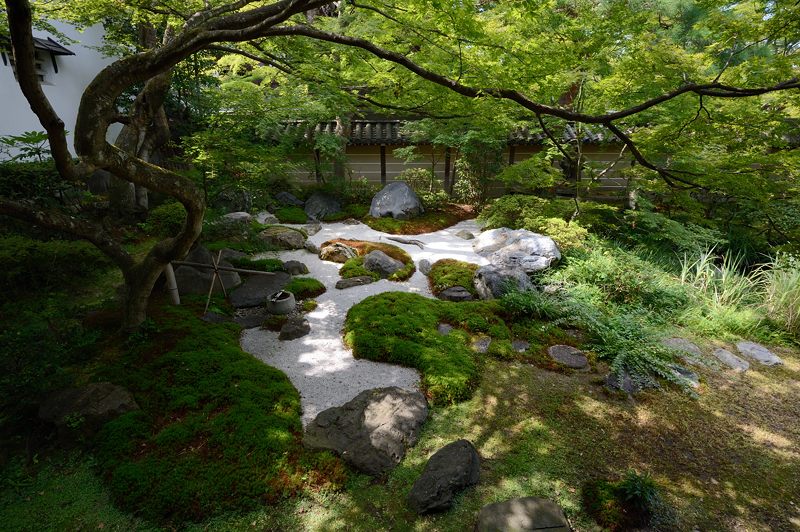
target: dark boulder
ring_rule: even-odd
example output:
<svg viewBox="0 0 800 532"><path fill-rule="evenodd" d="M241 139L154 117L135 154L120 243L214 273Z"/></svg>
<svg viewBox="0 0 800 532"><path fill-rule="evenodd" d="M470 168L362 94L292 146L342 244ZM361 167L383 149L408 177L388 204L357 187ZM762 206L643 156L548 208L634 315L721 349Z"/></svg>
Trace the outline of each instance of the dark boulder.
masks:
<svg viewBox="0 0 800 532"><path fill-rule="evenodd" d="M280 203L287 206L294 206L303 207L305 203L292 194L285 191L283 191L276 194L274 198Z"/></svg>
<svg viewBox="0 0 800 532"><path fill-rule="evenodd" d="M293 318L289 318L281 328L279 335L279 340L283 341L296 339L304 336L310 333L311 329L309 322L305 318L299 317L295 317Z"/></svg>
<svg viewBox="0 0 800 532"><path fill-rule="evenodd" d="M479 296L483 299L492 299L502 297L508 290L513 289L521 291L532 290L533 286L527 274L521 269L506 269L490 265L479 267L475 274L473 280L475 288Z"/></svg>
<svg viewBox="0 0 800 532"><path fill-rule="evenodd" d="M97 382L78 388L71 388L58 391L49 396L41 403L38 414L40 419L55 424L61 431L69 431L74 429L85 435L91 435L101 428L103 424L125 413L140 409L129 391L122 387L108 382Z"/></svg>
<svg viewBox="0 0 800 532"><path fill-rule="evenodd" d="M480 476L480 458L477 451L471 442L462 439L451 443L443 447L431 456L422 474L414 483L408 497L409 506L419 514L446 510L452 506L455 496L465 489L478 483Z"/></svg>
<svg viewBox="0 0 800 532"><path fill-rule="evenodd" d="M442 291L436 296L440 299L455 302L470 301L474 299L474 297L466 288L459 286L453 286Z"/></svg>
<svg viewBox="0 0 800 532"><path fill-rule="evenodd" d="M408 184L402 181L396 181L388 184L373 197L370 208L369 215L375 218L392 216L393 218L404 220L410 219L424 212L420 198Z"/></svg>
<svg viewBox="0 0 800 532"><path fill-rule="evenodd" d="M335 285L335 288L340 289L345 289L370 284L374 282L373 278L369 276L355 276L357 277L348 278L339 280Z"/></svg>
<svg viewBox="0 0 800 532"><path fill-rule="evenodd" d="M341 204L338 199L327 194L319 193L313 193L305 203L304 209L309 218L320 221L326 217L342 211Z"/></svg>
<svg viewBox="0 0 800 532"><path fill-rule="evenodd" d="M380 250L374 250L365 255L363 261L364 268L372 272L376 273L382 278L386 278L405 267L402 261L396 260Z"/></svg>

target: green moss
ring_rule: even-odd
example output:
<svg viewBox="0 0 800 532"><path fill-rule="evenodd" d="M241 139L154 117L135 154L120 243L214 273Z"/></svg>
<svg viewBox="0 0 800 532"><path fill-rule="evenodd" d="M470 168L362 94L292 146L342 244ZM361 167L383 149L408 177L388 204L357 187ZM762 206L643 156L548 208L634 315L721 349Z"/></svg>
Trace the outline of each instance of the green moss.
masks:
<svg viewBox="0 0 800 532"><path fill-rule="evenodd" d="M369 253L376 250L380 251L404 264L403 268L392 274L388 278L388 280L395 281L402 281L406 280L412 276L416 270L414 262L410 255L399 247L389 244L365 241L348 240L338 239L323 243L322 247L334 242L339 242L356 249L358 256L348 260L339 271L342 278L348 278L360 276L369 276L376 280L381 279L378 274L370 271L363 267L363 257Z"/></svg>
<svg viewBox="0 0 800 532"><path fill-rule="evenodd" d="M277 209L274 214L281 223L302 224L307 222L308 218L305 212L301 207L295 206L288 206Z"/></svg>
<svg viewBox="0 0 800 532"><path fill-rule="evenodd" d="M340 275L342 279L364 276L372 277L376 281L380 279L379 274L366 269L363 265L363 256L358 256L347 260L339 270Z"/></svg>
<svg viewBox="0 0 800 532"><path fill-rule="evenodd" d="M265 329L277 332L280 331L283 326L288 320L288 315L276 315L272 314L266 317L262 325Z"/></svg>
<svg viewBox="0 0 800 532"><path fill-rule="evenodd" d="M474 287L473 279L475 272L479 267L478 265L452 259L443 259L436 262L432 265L428 277L433 292L438 295L441 292L451 287L460 286L466 289L474 295L478 295Z"/></svg>
<svg viewBox="0 0 800 532"><path fill-rule="evenodd" d="M303 466L294 457L302 455L299 395L283 373L259 362L238 347L238 327L234 324L212 324L201 321L186 306L166 308L156 320L158 331L149 335L98 377L123 385L132 391L142 410L121 416L104 427L96 441L98 462L106 477L113 497L121 506L149 519L175 526L186 521L198 521L223 512L253 509L282 496L291 486L290 480Z"/></svg>
<svg viewBox="0 0 800 532"><path fill-rule="evenodd" d="M284 271L283 262L278 259L269 258L259 259L253 259L243 257L239 258L228 259L230 263L239 268L246 269L269 272Z"/></svg>
<svg viewBox="0 0 800 532"><path fill-rule="evenodd" d="M310 312L314 310L318 307L318 303L316 300L312 299L307 299L303 301L302 300L301 308L303 312Z"/></svg>
<svg viewBox="0 0 800 532"><path fill-rule="evenodd" d="M428 211L420 215L409 220L398 220L391 217L384 217L378 218L366 217L363 222L375 230L392 234L399 234L408 235L419 234L437 231L454 225L460 221L468 218L471 214L456 207L452 207L444 210Z"/></svg>
<svg viewBox="0 0 800 532"><path fill-rule="evenodd" d="M169 202L154 208L149 212L147 220L142 227L147 234L161 236L169 236L176 235L181 229L186 219L186 211L182 204L175 202Z"/></svg>
<svg viewBox="0 0 800 532"><path fill-rule="evenodd" d="M369 205L363 204L349 204L344 207L342 211L323 217L325 222L336 222L351 218L360 220L368 214L370 208Z"/></svg>
<svg viewBox="0 0 800 532"><path fill-rule="evenodd" d="M298 300L317 297L326 291L324 284L318 280L310 277L294 277L284 289L293 293Z"/></svg>

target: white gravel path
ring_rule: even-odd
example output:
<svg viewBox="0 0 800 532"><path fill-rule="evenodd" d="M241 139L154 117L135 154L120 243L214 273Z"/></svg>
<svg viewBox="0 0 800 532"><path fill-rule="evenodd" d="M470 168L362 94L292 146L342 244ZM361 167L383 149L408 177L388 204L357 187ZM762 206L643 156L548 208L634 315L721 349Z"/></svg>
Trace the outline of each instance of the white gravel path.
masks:
<svg viewBox="0 0 800 532"><path fill-rule="evenodd" d="M278 333L258 328L244 330L241 339L242 348L267 364L284 371L300 393L303 412L303 425L308 424L320 412L330 407L342 405L364 390L378 387L393 386L409 389L418 389L419 375L416 370L390 364L354 359L352 351L343 344L341 332L348 309L368 296L388 291L414 292L432 298L426 277L418 271L407 281L400 283L383 280L367 285L338 291L334 286L339 279L340 264L320 260L316 255L304 250L280 252L277 256L282 260L299 260L307 265L311 276L326 284L327 292L317 298L319 308L306 315L312 330L307 336L291 341L278 341ZM423 241L425 249L388 240L388 234L376 231L363 224L347 225L341 223L323 224L321 231L308 239L318 245L328 240L339 238L384 242L398 246L409 253L417 264L424 258L432 262L445 258L452 258L479 264L487 264L486 259L474 253L471 240L464 240L454 235L463 228L477 235L480 230L475 220L466 220L449 228L432 233L403 237Z"/></svg>

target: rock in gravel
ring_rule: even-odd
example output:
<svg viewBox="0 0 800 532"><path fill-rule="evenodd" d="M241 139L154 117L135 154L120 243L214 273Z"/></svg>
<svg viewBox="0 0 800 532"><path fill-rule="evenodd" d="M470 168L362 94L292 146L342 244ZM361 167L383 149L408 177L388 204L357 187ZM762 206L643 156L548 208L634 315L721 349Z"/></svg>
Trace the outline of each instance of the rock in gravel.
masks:
<svg viewBox="0 0 800 532"><path fill-rule="evenodd" d="M570 532L571 528L560 506L550 500L533 497L523 497L486 505L480 510L475 528L475 532L487 532L530 531L545 530L549 532Z"/></svg>
<svg viewBox="0 0 800 532"><path fill-rule="evenodd" d="M326 217L341 212L342 208L338 199L330 195L318 192L316 192L306 200L304 209L309 218L313 220L322 220Z"/></svg>
<svg viewBox="0 0 800 532"><path fill-rule="evenodd" d="M453 326L449 324L445 323L439 323L437 329L437 330L439 334L444 336L449 335L449 333L453 330Z"/></svg>
<svg viewBox="0 0 800 532"><path fill-rule="evenodd" d="M721 362L731 368L739 372L746 372L749 368L749 362L746 361L727 350L722 348L718 348L714 350L713 355Z"/></svg>
<svg viewBox="0 0 800 532"><path fill-rule="evenodd" d="M491 337L482 337L475 340L472 345L472 349L479 353L483 354L487 353L492 341Z"/></svg>
<svg viewBox="0 0 800 532"><path fill-rule="evenodd" d="M548 353L553 360L567 367L575 369L585 369L588 365L588 358L578 349L568 345L553 345L548 348Z"/></svg>
<svg viewBox="0 0 800 532"><path fill-rule="evenodd" d="M461 439L444 446L431 456L422 474L414 483L408 496L408 501L411 508L419 514L446 510L452 506L455 496L465 489L478 483L480 476L480 457L473 444L467 440Z"/></svg>
<svg viewBox="0 0 800 532"><path fill-rule="evenodd" d="M282 204L288 206L294 206L303 207L305 203L289 192L283 191L275 195L275 199Z"/></svg>
<svg viewBox="0 0 800 532"><path fill-rule="evenodd" d="M396 181L388 184L373 197L368 215L375 218L392 216L394 219L406 220L410 219L424 212L421 200L411 187L406 183L402 181Z"/></svg>
<svg viewBox="0 0 800 532"><path fill-rule="evenodd" d="M304 230L308 236L312 236L318 233L322 229L322 225L318 222L312 222L304 226Z"/></svg>
<svg viewBox="0 0 800 532"><path fill-rule="evenodd" d="M308 320L302 317L294 317L288 319L284 325L281 328L279 335L279 340L283 341L296 339L304 336L310 333L311 329Z"/></svg>
<svg viewBox="0 0 800 532"><path fill-rule="evenodd" d="M248 225L253 219L252 215L246 212L240 211L226 214L222 217L222 222L230 224L237 224Z"/></svg>
<svg viewBox="0 0 800 532"><path fill-rule="evenodd" d="M481 299L489 299L500 298L511 288L524 291L533 289L533 285L525 272L520 269L505 269L490 265L479 267L476 271L473 279L474 285Z"/></svg>
<svg viewBox="0 0 800 532"><path fill-rule="evenodd" d="M244 329L248 329L260 327L269 314L265 307L261 306L260 307L256 307L241 309L237 311L233 319L234 322L238 324Z"/></svg>
<svg viewBox="0 0 800 532"><path fill-rule="evenodd" d="M423 259L418 262L417 268L423 275L428 276L430 273L432 266L432 265L429 260L425 259Z"/></svg>
<svg viewBox="0 0 800 532"><path fill-rule="evenodd" d="M318 253L321 260L329 261L339 263L344 263L348 260L357 256L358 254L355 248L339 242L335 242L323 246Z"/></svg>
<svg viewBox="0 0 800 532"><path fill-rule="evenodd" d="M320 413L305 429L303 443L309 449L334 451L353 467L367 474L375 476L384 474L394 468L404 457L407 449L417 443L420 430L428 415L428 406L424 396L419 392L406 390L396 387L388 387L363 391L350 401L339 407L332 407Z"/></svg>
<svg viewBox="0 0 800 532"><path fill-rule="evenodd" d="M466 240L470 240L475 239L475 236L472 232L462 229L455 234L456 237Z"/></svg>
<svg viewBox="0 0 800 532"><path fill-rule="evenodd" d="M240 308L255 307L264 305L268 296L282 290L291 281L291 277L288 273L282 272L275 272L269 275L251 275L247 276L243 284L234 290L229 295L230 303L235 308Z"/></svg>
<svg viewBox="0 0 800 532"><path fill-rule="evenodd" d="M60 390L48 396L40 405L38 415L40 419L54 424L61 429L67 429L70 422L80 421L79 431L86 435L92 434L101 428L103 424L122 414L140 409L129 391L122 387L108 382L90 383L83 387Z"/></svg>
<svg viewBox="0 0 800 532"><path fill-rule="evenodd" d="M522 269L526 274L546 269L552 264L561 259L561 254L555 242L552 238L526 230L513 230L506 228L500 228L485 231L476 238L473 247L476 253L487 258L492 265L505 269Z"/></svg>
<svg viewBox="0 0 800 532"><path fill-rule="evenodd" d="M746 341L741 341L736 344L737 348L741 354L757 361L764 365L771 366L781 364L783 363L782 359L773 353L768 349L762 345L754 342Z"/></svg>
<svg viewBox="0 0 800 532"><path fill-rule="evenodd" d="M517 340L512 340L511 344L513 349L517 352L522 353L526 351L530 348L530 343L524 340L516 339Z"/></svg>
<svg viewBox="0 0 800 532"><path fill-rule="evenodd" d="M292 275L301 275L308 274L309 270L307 266L303 263L299 261L294 260L290 260L283 263L283 270Z"/></svg>
<svg viewBox="0 0 800 532"><path fill-rule="evenodd" d="M318 255L320 254L320 250L318 246L314 243L309 240L307 240L304 246L305 249L311 253Z"/></svg>
<svg viewBox="0 0 800 532"><path fill-rule="evenodd" d="M280 249L288 250L303 249L306 241L305 235L297 230L282 226L274 226L266 229L258 235L259 239L267 243Z"/></svg>
<svg viewBox="0 0 800 532"><path fill-rule="evenodd" d="M370 284L374 282L373 278L369 276L355 276L357 277L348 278L337 281L335 288L340 289L345 289Z"/></svg>
<svg viewBox="0 0 800 532"><path fill-rule="evenodd" d="M363 261L363 266L368 270L379 274L383 279L404 268L403 262L396 260L380 250L374 250L365 255Z"/></svg>
<svg viewBox="0 0 800 532"><path fill-rule="evenodd" d="M436 296L440 299L448 301L457 302L470 301L474 299L474 296L466 288L459 286L453 286L442 291Z"/></svg>

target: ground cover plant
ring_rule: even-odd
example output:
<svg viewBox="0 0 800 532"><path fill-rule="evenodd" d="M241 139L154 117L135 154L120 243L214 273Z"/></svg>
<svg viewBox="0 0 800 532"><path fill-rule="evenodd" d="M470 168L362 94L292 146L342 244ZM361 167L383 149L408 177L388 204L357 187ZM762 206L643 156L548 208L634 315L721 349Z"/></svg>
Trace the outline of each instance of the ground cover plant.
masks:
<svg viewBox="0 0 800 532"><path fill-rule="evenodd" d="M340 270L340 276L343 278L349 278L361 276L369 276L376 280L381 277L375 272L370 271L363 267L363 257L372 251L381 251L387 255L403 263L404 267L387 278L392 281L402 281L406 280L412 276L416 270L415 264L410 255L400 248L390 244L375 242L339 239L336 239L322 243L321 248L329 244L338 242L356 249L358 256L352 258L345 262Z"/></svg>
<svg viewBox="0 0 800 532"><path fill-rule="evenodd" d="M270 258L254 259L246 257L237 257L228 259L231 264L239 268L246 269L268 272L284 271L283 263L280 259Z"/></svg>
<svg viewBox="0 0 800 532"><path fill-rule="evenodd" d="M274 213L274 214L281 223L302 224L307 222L308 218L305 212L301 207L293 206L277 208Z"/></svg>
<svg viewBox="0 0 800 532"><path fill-rule="evenodd" d="M294 277L284 289L293 293L298 300L314 298L324 293L326 289L323 283L316 279L309 277Z"/></svg>
<svg viewBox="0 0 800 532"><path fill-rule="evenodd" d="M437 295L444 290L451 287L460 286L468 290L473 296L478 295L474 287L473 278L478 265L452 259L442 259L432 264L428 277L431 288L434 294Z"/></svg>
<svg viewBox="0 0 800 532"><path fill-rule="evenodd" d="M391 234L402 235L413 235L433 232L454 225L460 221L474 217L474 211L469 207L458 205L445 205L435 210L431 210L407 220L400 220L389 217L374 218L368 216L363 219L364 223L373 229Z"/></svg>

